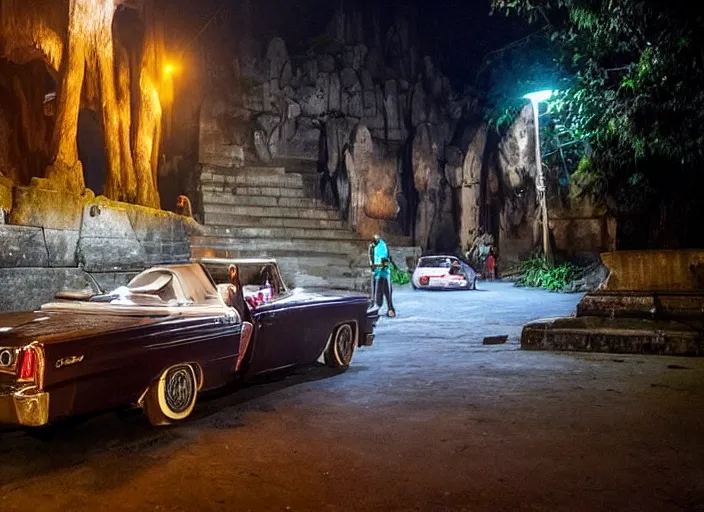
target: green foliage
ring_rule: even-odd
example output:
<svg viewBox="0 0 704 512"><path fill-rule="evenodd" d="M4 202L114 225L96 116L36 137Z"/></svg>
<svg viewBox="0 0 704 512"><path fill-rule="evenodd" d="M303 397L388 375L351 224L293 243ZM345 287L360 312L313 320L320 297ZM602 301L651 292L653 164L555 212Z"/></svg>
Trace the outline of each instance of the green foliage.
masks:
<svg viewBox="0 0 704 512"><path fill-rule="evenodd" d="M575 160L577 172L590 186L588 192L597 197L609 199L612 207L618 211L646 210L653 199L679 201L683 194L691 199L698 194L694 182L699 179L704 162L704 69L704 30L704 17L696 2L669 0L666 10L657 2L640 0L492 0L493 11L519 16L541 27L545 53L552 55L556 73L571 77L562 83L560 96L549 106L559 118L560 129L588 142L589 166ZM527 79L516 74L535 76L536 67L502 64L505 79L492 82L489 97L497 97L510 88L510 83ZM490 114L499 108L492 102L486 109ZM524 45L524 60L534 57ZM544 63L550 61L539 53L537 59ZM521 57L512 57L510 62L520 62Z"/></svg>
<svg viewBox="0 0 704 512"><path fill-rule="evenodd" d="M552 291L562 291L568 288L572 282L580 277L581 272L579 268L571 263L567 262L560 263L550 267L542 257L534 257L530 259L522 261L520 265L520 276L515 286L542 288Z"/></svg>
<svg viewBox="0 0 704 512"><path fill-rule="evenodd" d="M392 284L404 285L410 282L410 278L407 272L400 270L392 261L390 269L391 279Z"/></svg>

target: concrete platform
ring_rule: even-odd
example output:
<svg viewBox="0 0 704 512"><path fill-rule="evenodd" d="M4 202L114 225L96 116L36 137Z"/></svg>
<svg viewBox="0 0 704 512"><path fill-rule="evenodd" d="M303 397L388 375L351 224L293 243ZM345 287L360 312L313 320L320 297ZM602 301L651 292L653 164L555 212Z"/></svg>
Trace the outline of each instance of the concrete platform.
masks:
<svg viewBox="0 0 704 512"><path fill-rule="evenodd" d="M608 278L597 291L585 295L576 306L576 316L538 321L525 325L521 338L522 349L541 350L620 353L625 354L653 354L683 356L704 356L704 289L701 280L704 263L704 252L696 250L676 251L627 251L601 254L602 263L610 270Z"/></svg>
<svg viewBox="0 0 704 512"><path fill-rule="evenodd" d="M630 318L610 318L590 316L591 317L570 317L541 320L525 325L521 335L521 348L528 350L538 350L635 354L650 354L680 356L704 356L704 323L686 323L674 321L658 321Z"/></svg>
<svg viewBox="0 0 704 512"><path fill-rule="evenodd" d="M577 306L577 317L590 316L659 319L667 319L700 318L704 312L704 293L642 292L607 292L588 293Z"/></svg>

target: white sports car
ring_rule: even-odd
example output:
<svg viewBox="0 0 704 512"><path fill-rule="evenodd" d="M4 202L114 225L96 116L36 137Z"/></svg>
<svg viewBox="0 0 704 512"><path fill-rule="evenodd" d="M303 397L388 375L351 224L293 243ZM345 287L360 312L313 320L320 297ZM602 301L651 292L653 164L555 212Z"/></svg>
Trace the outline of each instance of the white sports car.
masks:
<svg viewBox="0 0 704 512"><path fill-rule="evenodd" d="M477 274L475 270L455 256L428 256L420 258L411 280L414 289L456 289L469 290L476 289Z"/></svg>

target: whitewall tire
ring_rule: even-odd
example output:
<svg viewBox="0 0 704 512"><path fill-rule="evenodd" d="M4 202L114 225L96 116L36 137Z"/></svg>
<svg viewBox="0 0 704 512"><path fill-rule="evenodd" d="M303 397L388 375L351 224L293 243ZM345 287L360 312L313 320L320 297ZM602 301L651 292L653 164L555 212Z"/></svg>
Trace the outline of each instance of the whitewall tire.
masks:
<svg viewBox="0 0 704 512"><path fill-rule="evenodd" d="M166 369L161 375L150 387L145 398L145 411L150 422L154 425L165 425L187 418L192 412L195 406L198 387L198 382L194 368L188 364L180 364Z"/></svg>

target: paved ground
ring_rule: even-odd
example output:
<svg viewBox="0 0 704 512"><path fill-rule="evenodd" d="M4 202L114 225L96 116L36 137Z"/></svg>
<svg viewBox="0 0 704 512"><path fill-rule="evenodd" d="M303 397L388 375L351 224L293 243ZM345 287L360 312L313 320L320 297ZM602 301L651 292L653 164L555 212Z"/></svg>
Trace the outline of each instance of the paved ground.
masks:
<svg viewBox="0 0 704 512"><path fill-rule="evenodd" d="M193 419L173 429L152 429L139 415L121 419L110 413L64 430L49 442L34 440L20 433L0 433L0 511L63 511L430 510L570 510L704 510L704 360L633 356L532 353L517 349L521 323L539 317L571 313L579 297L515 289L508 285L492 284L477 292L395 292L399 318L382 320L374 347L357 352L352 369L336 376L321 368L300 371L282 380L269 382L202 400ZM507 345L482 346L484 335L509 334Z"/></svg>

